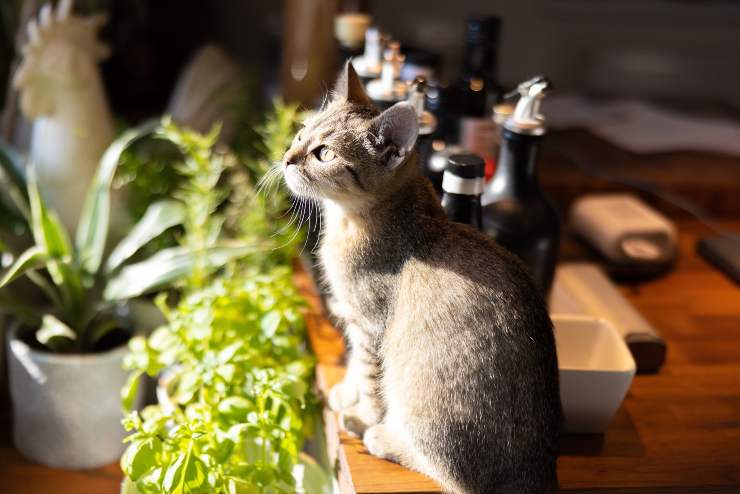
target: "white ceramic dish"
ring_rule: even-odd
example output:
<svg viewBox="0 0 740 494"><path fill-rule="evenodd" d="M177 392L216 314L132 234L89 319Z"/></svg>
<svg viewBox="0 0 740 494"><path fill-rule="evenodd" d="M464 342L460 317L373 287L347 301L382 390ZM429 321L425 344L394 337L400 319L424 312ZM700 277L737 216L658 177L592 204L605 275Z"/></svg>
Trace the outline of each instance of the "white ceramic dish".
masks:
<svg viewBox="0 0 740 494"><path fill-rule="evenodd" d="M578 316L553 314L551 316L555 329L555 338L559 361L560 391L565 421L565 431L572 433L600 433L605 431L628 391L635 373L636 366L628 347L618 332L608 321L587 316Z"/></svg>

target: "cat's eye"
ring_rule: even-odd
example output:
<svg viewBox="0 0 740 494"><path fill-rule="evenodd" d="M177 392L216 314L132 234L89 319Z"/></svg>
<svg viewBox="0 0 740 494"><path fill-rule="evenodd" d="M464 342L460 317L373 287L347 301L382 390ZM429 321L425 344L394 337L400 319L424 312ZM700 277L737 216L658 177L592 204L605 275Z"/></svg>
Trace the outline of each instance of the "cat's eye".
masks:
<svg viewBox="0 0 740 494"><path fill-rule="evenodd" d="M336 156L332 150L327 147L322 145L316 148L313 152L317 159L318 159L322 162L328 162L333 160Z"/></svg>

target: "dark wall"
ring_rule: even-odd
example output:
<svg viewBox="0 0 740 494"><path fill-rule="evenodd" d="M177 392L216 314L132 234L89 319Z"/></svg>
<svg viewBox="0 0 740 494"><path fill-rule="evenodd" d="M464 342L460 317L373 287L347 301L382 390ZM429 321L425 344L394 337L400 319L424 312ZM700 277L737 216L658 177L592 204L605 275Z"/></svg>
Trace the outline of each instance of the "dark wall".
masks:
<svg viewBox="0 0 740 494"><path fill-rule="evenodd" d="M740 1L638 0L408 0L373 0L372 9L377 23L404 41L434 48L446 56L448 72L455 72L461 50L464 17L472 13L499 15L504 19L500 72L504 82L513 83L537 73L548 73L560 89L574 89L591 93L666 97L674 99L728 103L740 108Z"/></svg>

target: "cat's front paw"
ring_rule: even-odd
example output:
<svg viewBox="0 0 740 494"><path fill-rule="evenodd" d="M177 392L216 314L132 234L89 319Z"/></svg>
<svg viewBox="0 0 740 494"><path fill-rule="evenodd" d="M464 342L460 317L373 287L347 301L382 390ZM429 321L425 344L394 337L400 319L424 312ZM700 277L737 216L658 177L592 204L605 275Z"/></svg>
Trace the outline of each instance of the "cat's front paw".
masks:
<svg viewBox="0 0 740 494"><path fill-rule="evenodd" d="M341 412L339 419L341 428L345 431L358 437L362 437L367 429L377 424L379 420L378 414L366 407L358 406L354 406Z"/></svg>
<svg viewBox="0 0 740 494"><path fill-rule="evenodd" d="M377 457L385 459L390 461L399 462L399 458L400 454L398 448L394 447L394 438L389 434L385 424L377 424L367 429L364 434L363 438L363 442L369 453Z"/></svg>
<svg viewBox="0 0 740 494"><path fill-rule="evenodd" d="M359 394L356 384L346 381L342 381L334 386L330 391L328 398L328 404L331 410L339 412L355 405L359 400Z"/></svg>
<svg viewBox="0 0 740 494"><path fill-rule="evenodd" d="M362 437L368 426L359 416L349 412L344 412L340 414L339 421L340 428L346 432L357 437Z"/></svg>

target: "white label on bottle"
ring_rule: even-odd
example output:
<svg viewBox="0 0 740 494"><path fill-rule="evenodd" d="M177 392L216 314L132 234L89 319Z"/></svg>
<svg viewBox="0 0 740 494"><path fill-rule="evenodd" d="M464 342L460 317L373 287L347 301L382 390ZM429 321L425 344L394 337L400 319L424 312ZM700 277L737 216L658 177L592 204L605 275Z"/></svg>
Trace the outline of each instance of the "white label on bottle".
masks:
<svg viewBox="0 0 740 494"><path fill-rule="evenodd" d="M484 186L482 178L465 178L454 175L446 170L443 176L442 190L446 192L467 195L481 195L483 191Z"/></svg>
<svg viewBox="0 0 740 494"><path fill-rule="evenodd" d="M484 159L495 158L494 154L497 142L496 126L492 119L488 118L461 118L460 145L467 151L477 155Z"/></svg>

